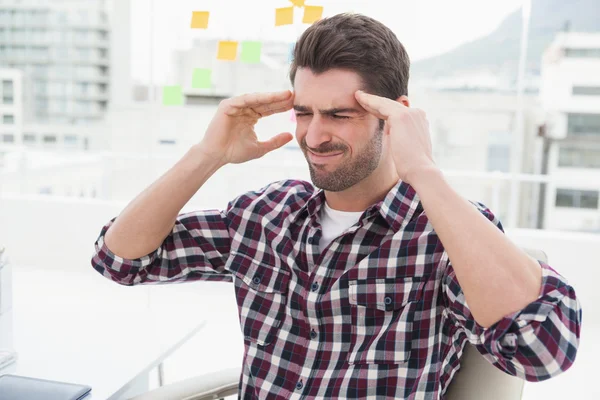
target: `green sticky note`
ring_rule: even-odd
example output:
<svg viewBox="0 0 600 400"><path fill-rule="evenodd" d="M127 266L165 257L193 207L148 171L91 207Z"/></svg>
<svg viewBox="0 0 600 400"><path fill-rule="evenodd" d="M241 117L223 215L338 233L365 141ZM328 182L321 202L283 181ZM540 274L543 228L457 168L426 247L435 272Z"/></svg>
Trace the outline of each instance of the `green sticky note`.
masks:
<svg viewBox="0 0 600 400"><path fill-rule="evenodd" d="M164 86L163 89L163 105L183 105L183 95L181 86Z"/></svg>
<svg viewBox="0 0 600 400"><path fill-rule="evenodd" d="M209 69L203 69L197 68L193 70L192 84L192 88L196 88L207 89L211 88L211 79L212 71Z"/></svg>
<svg viewBox="0 0 600 400"><path fill-rule="evenodd" d="M255 41L246 41L242 42L241 61L247 63L259 63L261 58L262 43Z"/></svg>

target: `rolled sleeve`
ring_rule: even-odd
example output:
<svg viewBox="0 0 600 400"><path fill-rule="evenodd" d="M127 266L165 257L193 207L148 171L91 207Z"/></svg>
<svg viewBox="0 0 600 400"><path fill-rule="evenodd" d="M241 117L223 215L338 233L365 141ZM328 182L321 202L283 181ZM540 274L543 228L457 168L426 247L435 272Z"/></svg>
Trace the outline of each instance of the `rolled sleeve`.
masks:
<svg viewBox="0 0 600 400"><path fill-rule="evenodd" d="M450 263L444 284L447 292L449 314L451 319L485 358L497 367L510 374L531 381L544 381L565 371L574 363L579 343L582 311L574 290L562 276L545 263L538 261L542 268L542 285L538 298L519 311L506 316L488 328L484 328L475 321L471 314Z"/></svg>
<svg viewBox="0 0 600 400"><path fill-rule="evenodd" d="M105 234L117 218L112 219L102 228L99 236L95 243L95 252L91 261L93 268L104 276L120 284L129 286L141 284L156 284L204 280L228 281L232 280L229 272L225 270L225 264L229 253L230 239L226 213L218 210L209 210L180 214L175 223L173 229L160 246L148 255L135 259L125 259L113 253L107 246L105 242Z"/></svg>

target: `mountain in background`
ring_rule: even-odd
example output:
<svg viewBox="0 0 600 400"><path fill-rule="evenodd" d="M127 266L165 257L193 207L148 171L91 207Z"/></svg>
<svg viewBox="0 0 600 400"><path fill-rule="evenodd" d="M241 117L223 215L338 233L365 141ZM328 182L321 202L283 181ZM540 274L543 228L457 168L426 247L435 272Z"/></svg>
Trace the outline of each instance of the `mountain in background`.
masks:
<svg viewBox="0 0 600 400"><path fill-rule="evenodd" d="M466 88L466 84L473 86L514 88L516 80L520 47L520 38L522 21L520 9L505 18L496 30L489 35L464 44L446 53L415 62L411 67L411 81L421 84L425 83L452 88ZM533 0L532 5L528 39L527 64L527 74L530 88L537 86L535 76L539 77L542 53L554 39L557 33L566 29L575 32L600 32L600 0Z"/></svg>

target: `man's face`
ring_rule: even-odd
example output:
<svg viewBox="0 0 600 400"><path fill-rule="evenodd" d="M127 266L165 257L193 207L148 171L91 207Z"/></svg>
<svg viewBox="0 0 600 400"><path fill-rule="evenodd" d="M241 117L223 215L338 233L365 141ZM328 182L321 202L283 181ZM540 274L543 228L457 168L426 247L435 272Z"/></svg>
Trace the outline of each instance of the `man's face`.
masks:
<svg viewBox="0 0 600 400"><path fill-rule="evenodd" d="M335 192L342 191L351 187L369 176L377 167L381 158L383 132L379 127L379 120L361 107L354 97L355 90L363 89L362 80L356 72L334 69L316 76L309 68L299 68L295 77L294 88L295 95L294 106L297 118L296 138L308 162L311 179L316 187Z"/></svg>

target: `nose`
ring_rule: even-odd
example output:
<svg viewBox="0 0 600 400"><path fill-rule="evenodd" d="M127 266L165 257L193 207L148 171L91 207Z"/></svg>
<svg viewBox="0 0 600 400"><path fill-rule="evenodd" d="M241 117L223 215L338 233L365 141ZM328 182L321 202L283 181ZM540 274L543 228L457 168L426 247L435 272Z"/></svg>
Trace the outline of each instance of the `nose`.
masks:
<svg viewBox="0 0 600 400"><path fill-rule="evenodd" d="M326 125L322 122L324 122L321 117L317 115L312 117L307 130L305 138L306 144L309 148L314 149L318 149L322 144L331 141L331 135L327 132Z"/></svg>

